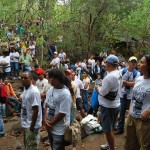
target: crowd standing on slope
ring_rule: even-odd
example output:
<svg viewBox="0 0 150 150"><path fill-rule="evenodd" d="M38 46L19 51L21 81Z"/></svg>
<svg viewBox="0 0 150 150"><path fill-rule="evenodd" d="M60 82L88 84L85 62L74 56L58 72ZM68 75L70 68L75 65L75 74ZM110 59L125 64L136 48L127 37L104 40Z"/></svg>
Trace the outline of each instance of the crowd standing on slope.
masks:
<svg viewBox="0 0 150 150"><path fill-rule="evenodd" d="M40 50L40 46L37 45L37 41L33 34L29 34L26 38L13 38L13 34L18 34L23 35L24 30L22 26L19 26L19 31L16 27L16 33L8 32L6 41L1 43L0 70L0 77L1 81L0 86L0 124L1 128L0 133L1 137L5 134L3 121L6 122L6 105L12 104L13 115L21 115L21 124L24 130L24 145L26 150L34 149L38 149L40 141L40 132L47 129L50 145L53 150L64 150L66 145L64 137L66 127L72 125L76 119L77 113L78 111L82 118L84 118L89 114L97 115L100 124L101 124L103 132L105 133L108 144L101 145L101 149L106 149L115 150L115 139L114 135L125 133L125 149L128 150L148 150L150 147L149 141L150 137L148 130L150 126L150 74L150 54L143 56L140 61L134 56L129 57L128 61L123 61L118 57L113 48L110 52L110 54L104 54L103 57L95 57L92 54L89 59L78 60L74 64L68 59L67 55L62 49L58 50L56 46L52 41L48 47L49 63L49 69L45 71L39 65L36 57ZM98 104L96 110L91 104L89 98L90 84L94 84L94 90L96 90L98 94L97 100ZM22 84L24 88L22 95L17 95L9 81L11 79L17 81L21 79ZM77 144L72 143L72 150L76 149ZM126 124L125 125L126 111L129 111Z"/></svg>

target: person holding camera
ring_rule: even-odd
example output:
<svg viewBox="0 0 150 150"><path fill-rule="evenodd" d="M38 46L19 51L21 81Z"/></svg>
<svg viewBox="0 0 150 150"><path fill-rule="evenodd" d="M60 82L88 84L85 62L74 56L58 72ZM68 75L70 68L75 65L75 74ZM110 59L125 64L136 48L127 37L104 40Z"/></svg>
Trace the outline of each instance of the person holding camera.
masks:
<svg viewBox="0 0 150 150"><path fill-rule="evenodd" d="M122 71L121 69L122 78L123 86L122 84L121 94L120 103L121 101L120 112L120 116L117 128L117 130L114 134L116 135L124 133L124 128L125 118L126 110L129 110L129 108L132 96L132 91L135 83L135 79L140 76L140 72L139 72L135 69L137 65L137 58L133 56L129 58L128 63L128 67L123 69Z"/></svg>

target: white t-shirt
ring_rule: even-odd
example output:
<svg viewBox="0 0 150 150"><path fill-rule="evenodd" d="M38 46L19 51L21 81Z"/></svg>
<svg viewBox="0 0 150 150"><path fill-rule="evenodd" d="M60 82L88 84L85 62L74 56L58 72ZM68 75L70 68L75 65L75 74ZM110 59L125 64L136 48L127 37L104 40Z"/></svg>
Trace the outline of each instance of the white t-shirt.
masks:
<svg viewBox="0 0 150 150"><path fill-rule="evenodd" d="M120 106L120 96L121 80L121 75L119 71L117 70L113 71L112 71L106 75L102 82L102 85L99 92L100 94L98 96L99 104L105 107L110 108L116 108ZM106 95L110 92L115 92L118 91L117 95L114 101L109 100L103 97Z"/></svg>
<svg viewBox="0 0 150 150"><path fill-rule="evenodd" d="M88 65L90 65L92 69L94 68L95 64L95 60L93 59L89 59L88 61Z"/></svg>
<svg viewBox="0 0 150 150"><path fill-rule="evenodd" d="M135 85L133 89L132 103L130 111L130 113L133 117L137 118L141 118L141 113L150 108L150 78L146 79L145 80L143 76L141 76L137 78L135 82Z"/></svg>
<svg viewBox="0 0 150 150"><path fill-rule="evenodd" d="M60 64L60 60L57 56L57 58L54 58L51 63L52 64L57 64L57 66L55 67L59 68ZM53 68L55 68L54 66Z"/></svg>
<svg viewBox="0 0 150 150"><path fill-rule="evenodd" d="M10 55L10 62L19 62L19 53L18 52L14 52L12 53L11 51L9 57ZM18 59L16 58L14 57L18 57Z"/></svg>
<svg viewBox="0 0 150 150"><path fill-rule="evenodd" d="M35 55L35 45L30 45L29 48L31 50L31 54Z"/></svg>
<svg viewBox="0 0 150 150"><path fill-rule="evenodd" d="M39 80L39 78L36 82L36 85L40 92L41 94L44 88L48 83L48 80L44 78L43 80Z"/></svg>
<svg viewBox="0 0 150 150"><path fill-rule="evenodd" d="M88 84L89 82L89 84L86 89L83 90L88 90L89 89L90 81L91 80L87 77L88 78L84 78L83 81L83 88L87 82Z"/></svg>
<svg viewBox="0 0 150 150"><path fill-rule="evenodd" d="M122 80L127 80L132 82L136 80L136 77L137 79L140 75L140 72L137 72L137 74L135 78L133 80L133 72L129 72L127 69L127 71L122 77ZM130 87L130 89L125 88L125 86L122 86L121 91L121 98L123 98L123 96L126 92L127 96L127 99L131 99L132 97L132 93L133 87ZM121 76L122 75L123 69L121 69L120 72Z"/></svg>
<svg viewBox="0 0 150 150"><path fill-rule="evenodd" d="M66 55L63 51L63 53L59 53L58 57L60 60L61 61L65 60Z"/></svg>
<svg viewBox="0 0 150 150"><path fill-rule="evenodd" d="M51 87L46 94L46 99L45 101L48 107L47 110L47 119L51 120L55 115L59 113L63 113L66 114L65 117L55 124L54 123L52 130L51 128L50 132L56 135L64 135L65 129L66 126L70 125L70 119L71 109L72 97L69 90L65 87L64 87L61 89L56 89L53 87Z"/></svg>
<svg viewBox="0 0 150 150"><path fill-rule="evenodd" d="M30 128L30 124L31 126L33 112L32 107L34 106L38 106L38 115L35 125L34 129L39 129L41 127L42 123L42 117L41 100L40 93L38 89L33 85L32 85L26 90L25 88L22 94L22 101L21 118L21 124L23 128Z"/></svg>
<svg viewBox="0 0 150 150"><path fill-rule="evenodd" d="M87 68L87 66L85 62L82 62L81 65L82 68Z"/></svg>
<svg viewBox="0 0 150 150"><path fill-rule="evenodd" d="M6 65L5 68L5 72L11 72L10 60L10 56L6 56L5 58L4 56L2 61L8 63L7 67Z"/></svg>
<svg viewBox="0 0 150 150"><path fill-rule="evenodd" d="M76 98L81 98L80 90L84 89L83 84L81 80L77 78L74 79L76 80L74 80L77 85L77 89Z"/></svg>

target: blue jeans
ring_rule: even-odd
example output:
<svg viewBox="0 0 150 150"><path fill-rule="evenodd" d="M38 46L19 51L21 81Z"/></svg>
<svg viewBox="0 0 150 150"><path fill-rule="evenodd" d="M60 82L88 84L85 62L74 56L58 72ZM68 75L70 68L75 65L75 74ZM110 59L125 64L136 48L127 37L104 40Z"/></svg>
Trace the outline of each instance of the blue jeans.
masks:
<svg viewBox="0 0 150 150"><path fill-rule="evenodd" d="M18 77L19 75L19 63L17 62L11 62L11 67L15 77Z"/></svg>
<svg viewBox="0 0 150 150"><path fill-rule="evenodd" d="M19 101L15 98L11 96L8 98L9 103L10 102L15 103L14 108L15 112L18 112L19 110L20 105Z"/></svg>
<svg viewBox="0 0 150 150"><path fill-rule="evenodd" d="M124 131L124 127L125 119L126 110L128 110L130 105L131 100L129 99L120 98L121 103L120 110L120 117L117 128L118 131Z"/></svg>
<svg viewBox="0 0 150 150"><path fill-rule="evenodd" d="M24 71L31 71L31 69L32 71L31 66L24 65L22 66Z"/></svg>
<svg viewBox="0 0 150 150"><path fill-rule="evenodd" d="M6 104L0 104L0 115L3 117L7 116L6 115Z"/></svg>
<svg viewBox="0 0 150 150"><path fill-rule="evenodd" d="M49 132L48 134L51 147L52 150L65 150L64 137L64 135L56 135Z"/></svg>
<svg viewBox="0 0 150 150"><path fill-rule="evenodd" d="M82 93L82 98L83 104L83 108L86 113L88 113L89 109L88 100L88 90L83 90Z"/></svg>
<svg viewBox="0 0 150 150"><path fill-rule="evenodd" d="M4 124L1 114L0 116L0 137L2 134L3 136L5 132L4 128Z"/></svg>

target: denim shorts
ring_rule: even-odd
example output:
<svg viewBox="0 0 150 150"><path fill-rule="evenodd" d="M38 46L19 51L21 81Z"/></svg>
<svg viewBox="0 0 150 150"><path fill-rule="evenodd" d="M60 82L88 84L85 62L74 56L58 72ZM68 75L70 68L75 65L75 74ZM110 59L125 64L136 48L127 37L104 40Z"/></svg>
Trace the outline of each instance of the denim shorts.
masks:
<svg viewBox="0 0 150 150"><path fill-rule="evenodd" d="M101 105L100 107L101 115L102 126L102 130L105 132L112 132L115 126L115 124L119 111L119 107L115 108L108 108Z"/></svg>
<svg viewBox="0 0 150 150"><path fill-rule="evenodd" d="M49 139L51 147L52 150L65 150L64 136L65 135L57 135L53 134L50 132L48 132Z"/></svg>

